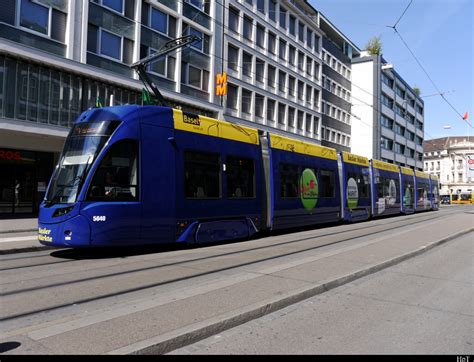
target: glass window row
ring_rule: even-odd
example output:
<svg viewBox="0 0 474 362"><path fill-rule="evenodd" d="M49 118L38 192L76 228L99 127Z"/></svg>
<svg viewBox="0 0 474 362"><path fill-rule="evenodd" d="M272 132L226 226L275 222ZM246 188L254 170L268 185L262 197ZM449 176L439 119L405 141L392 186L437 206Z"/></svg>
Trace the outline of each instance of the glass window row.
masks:
<svg viewBox="0 0 474 362"><path fill-rule="evenodd" d="M323 49L322 54L322 59L324 63L340 74L344 77L349 80L351 79L351 69L345 65L336 58L330 54L330 53Z"/></svg>
<svg viewBox="0 0 474 362"><path fill-rule="evenodd" d="M329 77L323 74L322 79L322 87L327 90L345 100L348 102L351 102L351 94L350 90L347 89Z"/></svg>
<svg viewBox="0 0 474 362"><path fill-rule="evenodd" d="M0 117L61 126L69 128L82 111L99 104L108 106L112 95L113 105L130 104L136 104L141 102L140 93L125 88L113 86L76 75L35 64L23 62L18 60L0 55Z"/></svg>
<svg viewBox="0 0 474 362"><path fill-rule="evenodd" d="M227 109L238 113L240 111L242 118L256 118L257 123L265 123L271 126L278 124L279 128L285 128L289 131L294 132L302 131L314 136L318 135L320 117L298 109L287 104L289 102L279 102L258 93L237 86L229 83L226 104Z"/></svg>
<svg viewBox="0 0 474 362"><path fill-rule="evenodd" d="M274 93L278 92L290 97L296 98L301 101L306 101L308 107L318 110L319 106L320 91L313 85L309 84L302 80L298 79L285 71L280 69L274 66L255 56L240 49L232 44L228 44L227 52L228 64L228 69L232 72L236 72L235 77L240 78L247 77L246 81L260 87L263 85L267 91Z"/></svg>
<svg viewBox="0 0 474 362"><path fill-rule="evenodd" d="M337 144L348 147L352 146L351 145L351 136L342 132L333 129L328 127L323 126L322 128L321 126L321 139L324 140Z"/></svg>
<svg viewBox="0 0 474 362"><path fill-rule="evenodd" d="M264 19L273 21L280 31L289 37L292 37L300 43L305 45L307 49L313 52L319 53L320 45L320 37L308 26L294 15L287 9L273 0L259 0L255 1L245 0L241 3L256 7L255 9L266 18ZM247 16L244 12L233 6L229 6L228 19L229 29L239 34L243 34L243 36L249 40L253 40L253 32L254 24L258 33L258 28L262 26L258 22L254 23L252 18ZM256 40L258 44L259 35L257 33ZM268 13L268 17L264 16Z"/></svg>
<svg viewBox="0 0 474 362"><path fill-rule="evenodd" d="M322 112L320 113L326 114L326 115L339 121L350 125L351 123L351 118L350 113L349 113L338 107L326 101L321 101L322 107Z"/></svg>

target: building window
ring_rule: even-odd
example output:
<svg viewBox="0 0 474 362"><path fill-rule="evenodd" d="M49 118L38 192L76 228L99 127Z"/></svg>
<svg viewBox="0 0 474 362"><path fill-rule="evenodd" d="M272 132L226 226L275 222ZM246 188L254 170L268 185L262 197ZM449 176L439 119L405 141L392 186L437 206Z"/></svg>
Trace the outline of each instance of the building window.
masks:
<svg viewBox="0 0 474 362"><path fill-rule="evenodd" d="M288 125L290 128L294 128L295 126L295 118L296 112L295 108L291 107L288 107Z"/></svg>
<svg viewBox="0 0 474 362"><path fill-rule="evenodd" d="M251 114L252 95L252 92L248 90L244 89L242 89L241 102L241 109L243 113Z"/></svg>
<svg viewBox="0 0 474 362"><path fill-rule="evenodd" d="M294 16L290 15L289 20L289 30L291 35L295 36L296 34L296 18Z"/></svg>
<svg viewBox="0 0 474 362"><path fill-rule="evenodd" d="M381 125L391 130L392 130L393 126L393 120L390 119L383 115L382 114L380 119L381 121Z"/></svg>
<svg viewBox="0 0 474 362"><path fill-rule="evenodd" d="M395 122L395 126L394 129L395 133L400 134L398 135L404 136L405 132L405 128L396 123Z"/></svg>
<svg viewBox="0 0 474 362"><path fill-rule="evenodd" d="M278 123L282 125L286 124L285 123L286 109L286 105L283 103L279 103L278 106Z"/></svg>
<svg viewBox="0 0 474 362"><path fill-rule="evenodd" d="M270 88L274 88L275 86L275 84L276 68L270 65L268 65L267 74L267 84Z"/></svg>
<svg viewBox="0 0 474 362"><path fill-rule="evenodd" d="M150 27L164 34L168 34L168 15L154 8L151 9L151 14Z"/></svg>
<svg viewBox="0 0 474 362"><path fill-rule="evenodd" d="M255 95L255 106L254 104L255 110L255 116L260 118L263 117L263 110L264 102L264 98L262 95L256 94Z"/></svg>
<svg viewBox="0 0 474 362"><path fill-rule="evenodd" d="M182 77L186 85L199 89L203 91L208 92L209 77L209 72L205 70L195 67L187 63L183 62L182 68L183 70Z"/></svg>
<svg viewBox="0 0 474 362"><path fill-rule="evenodd" d="M382 72L381 74L381 78L382 82L388 86L389 88L393 88L393 79L389 78L386 74Z"/></svg>
<svg viewBox="0 0 474 362"><path fill-rule="evenodd" d="M235 32L238 32L239 30L239 11L236 9L232 7L229 7L229 29Z"/></svg>
<svg viewBox="0 0 474 362"><path fill-rule="evenodd" d="M308 27L307 32L307 37L306 42L308 47L311 49L313 48L313 33Z"/></svg>
<svg viewBox="0 0 474 362"><path fill-rule="evenodd" d="M256 59L256 71L255 69L256 80L259 82L264 83L264 69L265 65L264 61L260 60L261 59Z"/></svg>
<svg viewBox="0 0 474 362"><path fill-rule="evenodd" d="M288 81L288 89L289 95L294 97L295 95L295 90L296 80L293 76L289 76Z"/></svg>
<svg viewBox="0 0 474 362"><path fill-rule="evenodd" d="M274 121L275 117L275 101L267 98L267 120L271 122Z"/></svg>
<svg viewBox="0 0 474 362"><path fill-rule="evenodd" d="M312 120L312 116L310 114L306 114L306 132L310 133L312 128L311 125Z"/></svg>
<svg viewBox="0 0 474 362"><path fill-rule="evenodd" d="M149 66L149 71L150 71L173 80L175 76L176 60L173 56L169 56L167 57L163 57L157 60L150 65ZM150 48L150 55L156 53L156 51Z"/></svg>
<svg viewBox="0 0 474 362"><path fill-rule="evenodd" d="M307 57L306 62L306 73L310 76L314 75L312 73L312 67L313 63L310 57Z"/></svg>
<svg viewBox="0 0 474 362"><path fill-rule="evenodd" d="M302 111L298 111L297 115L298 119L297 122L297 126L299 130L303 130L304 114L304 112Z"/></svg>
<svg viewBox="0 0 474 362"><path fill-rule="evenodd" d="M121 61L122 57L122 38L107 31L103 29L101 29L100 53L107 56Z"/></svg>
<svg viewBox="0 0 474 362"><path fill-rule="evenodd" d="M299 51L298 54L298 68L302 71L304 71L304 66L305 58L304 53Z"/></svg>
<svg viewBox="0 0 474 362"><path fill-rule="evenodd" d="M280 70L279 73L279 82L278 80L279 90L281 92L285 92L286 88L286 73Z"/></svg>
<svg viewBox="0 0 474 362"><path fill-rule="evenodd" d="M286 30L287 28L287 13L286 9L284 9L281 5L280 7L280 24L279 22L280 27Z"/></svg>
<svg viewBox="0 0 474 362"><path fill-rule="evenodd" d="M209 37L201 32L187 25L185 25L185 33L187 29L187 34L190 35L194 35L202 39L198 42L193 42L190 46L198 50L207 54L209 53L209 47L208 42L209 44Z"/></svg>
<svg viewBox="0 0 474 362"><path fill-rule="evenodd" d="M228 85L227 100L227 108L233 109L236 110L237 108L238 89L237 86L230 84Z"/></svg>
<svg viewBox="0 0 474 362"><path fill-rule="evenodd" d="M303 101L304 99L304 89L305 85L304 82L300 81L298 81L298 96L299 100Z"/></svg>
<svg viewBox="0 0 474 362"><path fill-rule="evenodd" d="M49 34L49 20L50 8L41 5L30 0L22 0L21 3L20 21L20 25L25 28L47 35Z"/></svg>
<svg viewBox="0 0 474 362"><path fill-rule="evenodd" d="M398 143L395 143L395 151L396 153L404 155L405 153L405 146L402 145Z"/></svg>
<svg viewBox="0 0 474 362"><path fill-rule="evenodd" d="M290 45L289 48L289 60L288 58L289 63L293 66L295 66L296 62L296 48L294 46Z"/></svg>
<svg viewBox="0 0 474 362"><path fill-rule="evenodd" d="M392 151L393 145L393 140L390 140L384 137L381 137L381 148Z"/></svg>
<svg viewBox="0 0 474 362"><path fill-rule="evenodd" d="M256 32L256 43L259 47L264 48L265 44L265 29L263 26L259 25L257 25Z"/></svg>
<svg viewBox="0 0 474 362"><path fill-rule="evenodd" d="M204 13L209 13L209 2L204 0L186 0L184 1L192 5L201 11L206 12Z"/></svg>
<svg viewBox="0 0 474 362"><path fill-rule="evenodd" d="M307 103L311 103L312 99L312 87L310 85L306 85L306 101Z"/></svg>
<svg viewBox="0 0 474 362"><path fill-rule="evenodd" d="M123 13L123 0L102 0L102 4L120 13Z"/></svg>
<svg viewBox="0 0 474 362"><path fill-rule="evenodd" d="M184 151L185 189L185 197L189 199L200 199L211 198L215 199L220 198L220 169L219 154L215 153L206 153L208 152L194 151Z"/></svg>
<svg viewBox="0 0 474 362"><path fill-rule="evenodd" d="M252 28L253 26L252 19L245 16L244 18L243 35L246 39L251 40L252 40Z"/></svg>
<svg viewBox="0 0 474 362"><path fill-rule="evenodd" d="M268 4L269 8L269 19L273 21L276 21L276 1L274 0L269 0Z"/></svg>
<svg viewBox="0 0 474 362"><path fill-rule="evenodd" d="M285 41L281 39L279 41L279 55L280 59L285 60L286 58L286 41Z"/></svg>
<svg viewBox="0 0 474 362"><path fill-rule="evenodd" d="M228 49L228 68L234 70L234 71L238 71L238 66L239 50L233 46L229 44Z"/></svg>
<svg viewBox="0 0 474 362"><path fill-rule="evenodd" d="M265 14L265 0L257 0L257 10L264 14Z"/></svg>
<svg viewBox="0 0 474 362"><path fill-rule="evenodd" d="M304 41L304 24L299 21L298 24L298 40L303 43Z"/></svg>
<svg viewBox="0 0 474 362"><path fill-rule="evenodd" d="M252 67L253 59L252 55L245 52L243 52L243 67L242 65L243 72L242 72L244 76L252 77Z"/></svg>
<svg viewBox="0 0 474 362"><path fill-rule="evenodd" d="M386 94L381 94L381 102L386 106L391 109L393 108L393 100L392 100L385 95Z"/></svg>
<svg viewBox="0 0 474 362"><path fill-rule="evenodd" d="M273 54L276 54L276 49L275 51L276 45L276 35L273 33L269 32L268 35L268 45L267 47L269 52Z"/></svg>

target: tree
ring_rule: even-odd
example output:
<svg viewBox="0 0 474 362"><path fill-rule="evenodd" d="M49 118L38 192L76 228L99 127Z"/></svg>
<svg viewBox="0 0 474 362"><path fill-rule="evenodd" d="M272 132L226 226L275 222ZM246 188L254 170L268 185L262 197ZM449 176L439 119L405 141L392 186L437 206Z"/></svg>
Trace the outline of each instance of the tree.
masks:
<svg viewBox="0 0 474 362"><path fill-rule="evenodd" d="M382 44L380 38L375 36L368 41L365 48L369 53L371 55L380 55L382 52Z"/></svg>
<svg viewBox="0 0 474 362"><path fill-rule="evenodd" d="M421 92L420 88L416 87L413 87L413 92L418 96L420 96Z"/></svg>

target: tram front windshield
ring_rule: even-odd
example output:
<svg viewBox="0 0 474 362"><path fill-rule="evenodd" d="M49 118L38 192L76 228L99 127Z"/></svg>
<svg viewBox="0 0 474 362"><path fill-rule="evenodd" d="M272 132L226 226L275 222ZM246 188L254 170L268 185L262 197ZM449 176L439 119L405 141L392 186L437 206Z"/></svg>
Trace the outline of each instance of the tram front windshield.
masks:
<svg viewBox="0 0 474 362"><path fill-rule="evenodd" d="M59 203L74 203L77 199L89 170L103 147L120 122L118 121L97 121L74 125L66 140L65 145L58 164L52 178L51 184L46 195L45 200L47 206Z"/></svg>

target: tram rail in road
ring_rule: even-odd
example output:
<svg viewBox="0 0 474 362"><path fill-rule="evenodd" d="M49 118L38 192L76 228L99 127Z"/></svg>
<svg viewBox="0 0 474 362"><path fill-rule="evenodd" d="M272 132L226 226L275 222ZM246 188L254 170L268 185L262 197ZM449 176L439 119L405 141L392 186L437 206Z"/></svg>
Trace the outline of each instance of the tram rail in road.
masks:
<svg viewBox="0 0 474 362"><path fill-rule="evenodd" d="M390 218L350 225L343 225L272 236L249 241L194 248L144 249L140 252L108 254L62 250L3 255L0 270L1 323L0 346L18 342L17 347L5 352L11 354L33 353L38 354L88 354L165 353L340 285L399 262L471 230L474 223L474 214L467 212L472 206L454 208L444 208L440 211L416 214L400 218Z"/></svg>

